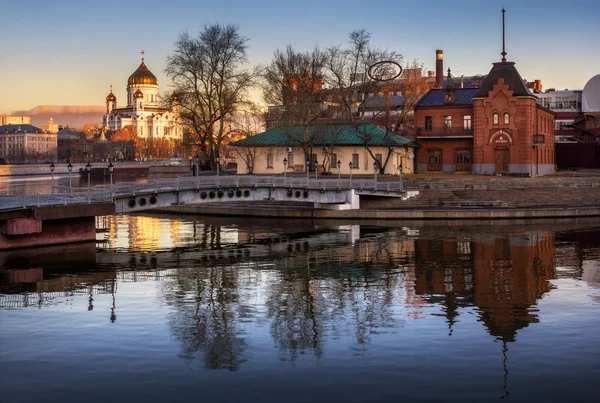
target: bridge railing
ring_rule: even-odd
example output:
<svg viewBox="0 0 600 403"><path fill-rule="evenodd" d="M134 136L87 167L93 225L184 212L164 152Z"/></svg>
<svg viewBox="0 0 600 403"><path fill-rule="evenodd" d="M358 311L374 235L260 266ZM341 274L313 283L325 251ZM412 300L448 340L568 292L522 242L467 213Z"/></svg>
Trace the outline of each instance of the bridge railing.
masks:
<svg viewBox="0 0 600 403"><path fill-rule="evenodd" d="M212 176L184 177L150 180L144 183L133 182L119 183L111 185L97 185L90 188L84 187L55 187L52 194L29 194L5 196L0 196L0 210L49 205L62 205L105 202L110 202L117 198L134 196L141 193L157 193L180 190L243 187L276 187L297 188L317 190L335 190L354 189L360 193L402 193L404 189L401 181L377 181L369 179L308 178L272 176L237 176Z"/></svg>
<svg viewBox="0 0 600 403"><path fill-rule="evenodd" d="M0 210L20 209L21 208L47 206L68 205L105 202L111 202L113 199L110 191L97 190L84 192L79 189L74 189L69 192L49 194L43 194L39 193L33 194L13 196L0 196Z"/></svg>

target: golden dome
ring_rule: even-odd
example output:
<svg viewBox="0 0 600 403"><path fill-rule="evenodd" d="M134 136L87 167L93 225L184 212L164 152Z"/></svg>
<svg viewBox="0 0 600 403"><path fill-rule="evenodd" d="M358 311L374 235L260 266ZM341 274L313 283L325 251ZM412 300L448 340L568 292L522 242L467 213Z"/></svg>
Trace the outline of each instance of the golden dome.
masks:
<svg viewBox="0 0 600 403"><path fill-rule="evenodd" d="M137 89L137 91L133 94L135 98L143 98L143 93L139 90L141 89Z"/></svg>
<svg viewBox="0 0 600 403"><path fill-rule="evenodd" d="M158 81L156 77L146 66L143 60L138 68L128 79L128 85L158 85Z"/></svg>
<svg viewBox="0 0 600 403"><path fill-rule="evenodd" d="M116 102L116 97L112 92L112 90L106 98L106 101L109 102Z"/></svg>

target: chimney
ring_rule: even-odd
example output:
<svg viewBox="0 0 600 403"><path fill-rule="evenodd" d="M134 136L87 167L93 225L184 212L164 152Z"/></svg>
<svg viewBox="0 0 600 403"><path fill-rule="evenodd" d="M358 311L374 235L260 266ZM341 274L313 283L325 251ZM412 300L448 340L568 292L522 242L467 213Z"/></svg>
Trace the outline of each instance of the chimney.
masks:
<svg viewBox="0 0 600 403"><path fill-rule="evenodd" d="M464 75L461 75L460 88L464 88Z"/></svg>
<svg viewBox="0 0 600 403"><path fill-rule="evenodd" d="M542 84L541 80L535 80L534 83L534 89L536 89L541 92L542 92Z"/></svg>
<svg viewBox="0 0 600 403"><path fill-rule="evenodd" d="M443 63L443 50L436 50L436 85L439 89L440 88L442 87L444 82Z"/></svg>
<svg viewBox="0 0 600 403"><path fill-rule="evenodd" d="M435 77L435 72L433 71L428 71L427 74L428 77Z"/></svg>

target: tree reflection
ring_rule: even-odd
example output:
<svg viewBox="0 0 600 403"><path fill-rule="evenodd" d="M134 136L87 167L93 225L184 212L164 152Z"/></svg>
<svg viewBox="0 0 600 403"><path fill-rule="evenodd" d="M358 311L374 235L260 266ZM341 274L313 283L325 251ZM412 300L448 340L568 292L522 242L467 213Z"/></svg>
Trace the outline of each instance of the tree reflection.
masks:
<svg viewBox="0 0 600 403"><path fill-rule="evenodd" d="M409 239L399 230L377 234L369 233L352 244L326 243L326 238L287 241L282 239L269 243L252 243L252 248L244 248L243 256L233 250L221 251L219 228L204 228L199 242L208 250L220 249L209 256L199 254L193 268L181 268L163 284L163 299L174 308L168 316L174 335L181 343L181 357L190 360L202 357L207 368L236 370L247 358L245 323L269 323L269 331L281 360L293 362L307 353L320 360L328 343L348 335L354 339L350 348L354 354L366 353L376 334L398 331L406 321L424 318L426 304L437 304L447 323L449 337L454 333L463 308L477 306L480 320L490 334L504 343L514 342L517 330L539 320L532 307L550 288L548 279L553 278L554 235L547 232L532 232L527 234L488 236L477 233L457 236ZM259 308L263 302L266 310L261 316ZM253 239L262 235L253 232Z"/></svg>
<svg viewBox="0 0 600 403"><path fill-rule="evenodd" d="M202 355L206 368L237 370L245 360L246 344L243 333L238 326L241 311L245 309L240 303L238 292L240 279L236 270L231 268L213 267L184 269L177 270L177 276L168 282L163 296L167 302L175 308L169 315L169 319L174 335L182 344L180 356L185 359L192 360Z"/></svg>

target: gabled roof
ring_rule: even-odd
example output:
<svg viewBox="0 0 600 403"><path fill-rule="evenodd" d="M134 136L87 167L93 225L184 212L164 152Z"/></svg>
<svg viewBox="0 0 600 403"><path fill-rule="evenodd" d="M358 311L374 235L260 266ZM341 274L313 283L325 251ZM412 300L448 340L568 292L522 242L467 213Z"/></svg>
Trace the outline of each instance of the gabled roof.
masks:
<svg viewBox="0 0 600 403"><path fill-rule="evenodd" d="M23 133L44 133L43 129L27 124L9 124L0 126L0 134Z"/></svg>
<svg viewBox="0 0 600 403"><path fill-rule="evenodd" d="M430 89L418 102L415 106L415 108L437 106L466 106L473 105L472 99L477 91L477 88L459 88L454 90L454 102L450 103L445 103L444 95L445 89Z"/></svg>
<svg viewBox="0 0 600 403"><path fill-rule="evenodd" d="M320 146L331 145L357 145L355 146L365 145L365 138L368 138L368 145L373 146L386 146L390 145L399 146L407 146L411 147L418 146L418 144L406 138L380 128L371 123L357 122L355 123L322 123L310 125L308 129L308 135L314 145ZM293 126L281 126L233 143L232 145L249 147L254 146L297 146L304 142L304 125L295 125Z"/></svg>
<svg viewBox="0 0 600 403"><path fill-rule="evenodd" d="M513 91L513 96L530 96L532 94L527 87L525 82L516 68L514 62L498 62L492 64L494 65L474 96L475 97L487 97L489 93L498 82L499 78L503 78L505 84L508 84L509 89Z"/></svg>

